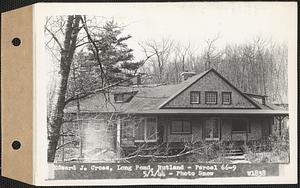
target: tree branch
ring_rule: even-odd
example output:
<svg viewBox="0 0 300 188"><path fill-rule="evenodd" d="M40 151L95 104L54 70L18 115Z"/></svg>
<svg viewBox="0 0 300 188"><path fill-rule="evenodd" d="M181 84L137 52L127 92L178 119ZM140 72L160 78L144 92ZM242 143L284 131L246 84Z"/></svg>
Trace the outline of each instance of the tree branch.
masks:
<svg viewBox="0 0 300 188"><path fill-rule="evenodd" d="M147 155L137 155L139 154L132 156L118 159L118 161L131 159L139 157L142 158L147 158L162 159L166 159L182 157L183 156L194 153L198 153L198 151L208 146L204 146L202 147L190 150L185 152L181 152L177 154L173 155L155 155L151 154Z"/></svg>
<svg viewBox="0 0 300 188"><path fill-rule="evenodd" d="M92 38L88 30L86 23L86 19L82 19L84 18L82 16L81 18L83 25L83 27L86 32L88 39L95 49L92 50L95 57L98 63L100 68L101 74L102 85L103 85L103 81L104 81L103 77L106 78L106 76L101 62L98 52L99 54L99 52L98 48L95 42Z"/></svg>
<svg viewBox="0 0 300 188"><path fill-rule="evenodd" d="M77 95L77 97L72 97L68 99L65 101L65 105L66 105L70 102L72 101L81 99L93 94L100 92L102 92L108 89L118 85L127 81L128 81L137 76L136 74L136 76L128 78L129 79L122 80L110 85L104 87L99 89L93 90L95 91L85 92L87 93Z"/></svg>
<svg viewBox="0 0 300 188"><path fill-rule="evenodd" d="M52 33L45 25L45 30L49 32L53 38L59 46L62 51L63 49L63 48L61 44L57 38L54 34L55 33Z"/></svg>
<svg viewBox="0 0 300 188"><path fill-rule="evenodd" d="M78 142L80 140L78 139L74 140L73 140L65 143L58 146L57 146L56 150L57 150L65 146L74 142Z"/></svg>
<svg viewBox="0 0 300 188"><path fill-rule="evenodd" d="M76 98L75 96L71 97L65 101L65 106L72 101L81 99L89 96L96 93L101 92L102 92L108 89L116 86L120 84L128 81L138 76L136 73L137 73L138 67L133 74L135 75L131 77L123 80L121 80L115 83L93 91L87 92L80 94L76 95ZM140 67L146 63L151 57L155 55L156 54L152 54L148 56L147 55L146 59L143 60L143 62L140 66Z"/></svg>

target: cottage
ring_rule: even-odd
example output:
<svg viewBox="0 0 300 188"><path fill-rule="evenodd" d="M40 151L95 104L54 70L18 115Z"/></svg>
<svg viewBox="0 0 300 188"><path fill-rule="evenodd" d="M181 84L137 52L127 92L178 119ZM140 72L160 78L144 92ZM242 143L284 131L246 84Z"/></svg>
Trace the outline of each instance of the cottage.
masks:
<svg viewBox="0 0 300 188"><path fill-rule="evenodd" d="M233 141L242 144L252 141L262 139L270 135L274 129L274 125L279 125L278 134L280 134L283 119L288 116L288 112L278 106L267 103L266 96L246 93L239 90L214 69L210 69L196 76L194 72L182 73L183 81L175 85L136 85L128 87L119 87L111 91L108 104L101 93L80 101L80 117L84 119L81 124L86 134L90 134L84 141L86 153L94 147L108 147L116 149L120 148L124 150L136 148L141 143L157 144L172 143L177 146L184 142L211 141ZM66 108L66 113L76 113L76 105L71 105ZM99 133L95 134L102 129L108 134ZM112 119L117 120L112 123ZM104 118L106 123L102 122ZM96 137L90 141L93 136Z"/></svg>

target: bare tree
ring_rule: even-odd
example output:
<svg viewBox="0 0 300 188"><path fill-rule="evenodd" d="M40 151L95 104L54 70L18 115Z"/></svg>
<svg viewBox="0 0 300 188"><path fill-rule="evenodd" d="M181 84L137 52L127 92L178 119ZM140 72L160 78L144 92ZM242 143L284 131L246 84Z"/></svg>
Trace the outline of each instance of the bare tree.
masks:
<svg viewBox="0 0 300 188"><path fill-rule="evenodd" d="M179 43L178 42L175 48L175 58L178 59L181 64L181 72L186 71L187 68L186 63L191 47L190 43L186 44L188 45L183 45Z"/></svg>
<svg viewBox="0 0 300 188"><path fill-rule="evenodd" d="M67 91L68 81L70 70L71 65L76 47L76 43L78 34L81 28L79 27L81 17L77 15L74 16L68 16L66 23L65 32L64 30L65 36L62 44L54 33L52 33L45 25L45 29L51 34L53 38L56 42L60 49L60 58L59 71L57 79L57 83L52 101L51 109L48 124L48 161L53 163L55 156L56 151L59 138L60 130L63 119L63 112L65 105L65 96Z"/></svg>
<svg viewBox="0 0 300 188"><path fill-rule="evenodd" d="M63 146L57 147L64 116L64 108L73 101L77 101L77 107L80 112L80 106L78 100L82 99L97 93L102 93L108 103L110 103L109 94L110 89L124 83L130 84L130 80L138 75L138 70L151 56L143 60L134 62L132 51L125 42L132 36L120 36L122 29L112 20L107 21L103 24L98 26L98 19L94 17L88 18L85 16L76 15L74 16L47 18L45 26L45 34L47 39L46 46L49 51L57 62L57 68L53 86L49 94L48 113L48 161L53 162L55 158L55 151Z"/></svg>
<svg viewBox="0 0 300 188"><path fill-rule="evenodd" d="M205 40L205 48L201 54L197 54L190 49L189 45L185 46L181 46L179 42L177 46L173 46L172 53L164 67L165 71L164 75L165 75L164 79L155 80L156 83L161 83L163 81L167 83L179 83L179 74L186 69L190 69L198 73L199 73L212 67L216 69L227 78L235 85L243 91L246 92L270 96L270 101L278 103L287 102L287 46L284 44L277 44L269 40L264 39L261 37L256 37L252 40L238 45L236 44L228 44L223 48L217 48L216 43L219 38L219 34L216 38ZM150 74L159 75L160 73L155 68L154 70L149 68L144 70ZM157 67L157 58L153 59L152 58L153 66ZM143 48L146 53L150 51L148 46L144 45ZM159 47L159 45L155 45L155 49ZM157 51L152 51L156 54Z"/></svg>
<svg viewBox="0 0 300 188"><path fill-rule="evenodd" d="M220 56L220 54L217 50L217 49L215 45L216 41L219 39L219 35L212 39L209 39L205 40L206 46L207 46L204 52L205 62L205 68L206 70L210 68L211 68L211 64Z"/></svg>
<svg viewBox="0 0 300 188"><path fill-rule="evenodd" d="M148 57L152 55L153 54L151 61L153 62L153 66L154 70L157 69L157 81L161 83L165 80L164 79L165 69L170 57L173 47L173 40L172 40L164 38L160 41L159 42L154 40L145 42L141 44L140 45L144 52L146 57Z"/></svg>

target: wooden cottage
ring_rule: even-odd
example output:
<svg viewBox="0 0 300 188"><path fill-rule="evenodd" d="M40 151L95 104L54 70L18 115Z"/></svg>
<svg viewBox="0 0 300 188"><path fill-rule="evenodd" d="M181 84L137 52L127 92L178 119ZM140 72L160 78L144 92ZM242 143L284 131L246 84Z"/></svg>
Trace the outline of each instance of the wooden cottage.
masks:
<svg viewBox="0 0 300 188"><path fill-rule="evenodd" d="M80 112L79 116L83 119L81 125L85 130L92 126L97 130L111 130L108 137L99 132L98 137L92 141L95 147L107 146L116 150L121 147L124 150L129 149L133 149L142 143L160 144L163 143L176 143L204 141L234 141L238 143L247 143L248 141L259 140L269 136L274 129L274 125L279 126L276 130L280 134L283 119L288 116L288 112L281 107L267 103L266 96L244 93L238 89L214 69L209 69L201 74L195 75L191 72L183 74L184 81L175 85L159 85L153 86L147 85L138 85L127 87L120 87L114 89L109 97L109 101L103 99L102 94L97 94L86 99L80 101ZM66 110L67 113L76 114L76 105L70 105ZM87 139L83 139L87 149L92 143L87 143ZM90 133L96 134L95 130ZM95 123L97 119L100 123Z"/></svg>

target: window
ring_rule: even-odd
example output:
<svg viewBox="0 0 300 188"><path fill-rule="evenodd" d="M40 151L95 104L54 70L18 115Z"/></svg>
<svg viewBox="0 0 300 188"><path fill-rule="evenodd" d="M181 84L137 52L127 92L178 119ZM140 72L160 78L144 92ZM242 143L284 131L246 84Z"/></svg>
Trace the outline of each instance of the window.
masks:
<svg viewBox="0 0 300 188"><path fill-rule="evenodd" d="M248 123L246 119L233 119L232 122L232 132L250 132L250 125L249 127Z"/></svg>
<svg viewBox="0 0 300 188"><path fill-rule="evenodd" d="M116 103L119 103L124 102L124 94L120 93L118 94L114 94L114 99Z"/></svg>
<svg viewBox="0 0 300 188"><path fill-rule="evenodd" d="M222 92L222 104L231 104L231 92Z"/></svg>
<svg viewBox="0 0 300 188"><path fill-rule="evenodd" d="M146 117L148 118L143 118L139 120L138 121L135 125L135 141L138 142L145 142L143 141L150 142L155 142L157 139L157 119L152 117Z"/></svg>
<svg viewBox="0 0 300 188"><path fill-rule="evenodd" d="M157 122L156 118L147 118L146 121L146 133L145 131L146 140L154 140L154 141L156 140L157 132Z"/></svg>
<svg viewBox="0 0 300 188"><path fill-rule="evenodd" d="M133 138L134 136L134 132L133 125L132 127L133 122L129 120L125 121L123 121L122 124L122 138Z"/></svg>
<svg viewBox="0 0 300 188"><path fill-rule="evenodd" d="M192 132L191 122L186 120L174 120L176 121L172 121L171 128L171 134L191 134Z"/></svg>
<svg viewBox="0 0 300 188"><path fill-rule="evenodd" d="M131 92L115 93L114 95L114 99L116 103L120 103L129 102L134 96L137 92L135 91Z"/></svg>
<svg viewBox="0 0 300 188"><path fill-rule="evenodd" d="M193 104L200 104L200 91L191 91L190 94L190 103Z"/></svg>
<svg viewBox="0 0 300 188"><path fill-rule="evenodd" d="M216 92L209 91L205 92L205 103L208 104L217 104L217 92Z"/></svg>
<svg viewBox="0 0 300 188"><path fill-rule="evenodd" d="M205 139L208 140L219 140L219 128L218 119L209 119L205 121L205 132L204 130L205 135Z"/></svg>
<svg viewBox="0 0 300 188"><path fill-rule="evenodd" d="M122 147L130 147L134 146L134 139L135 141L134 132L134 121L130 120L125 120L120 123L122 123L121 126L121 135L120 133L121 138L120 143Z"/></svg>

